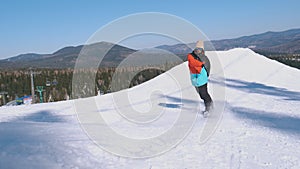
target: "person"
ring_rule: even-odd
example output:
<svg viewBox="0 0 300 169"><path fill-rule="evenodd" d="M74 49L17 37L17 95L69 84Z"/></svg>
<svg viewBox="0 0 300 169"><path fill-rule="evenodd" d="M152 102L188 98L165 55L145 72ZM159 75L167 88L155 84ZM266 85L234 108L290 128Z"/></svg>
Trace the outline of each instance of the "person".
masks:
<svg viewBox="0 0 300 169"><path fill-rule="evenodd" d="M208 79L210 71L210 62L206 55L205 54L203 41L198 41L195 48L192 53L187 54L188 66L190 71L190 75L191 81L193 86L195 86L197 92L200 96L200 97L204 102L205 108L206 109L202 112L204 116L207 116L212 109L213 107L213 102L207 88Z"/></svg>

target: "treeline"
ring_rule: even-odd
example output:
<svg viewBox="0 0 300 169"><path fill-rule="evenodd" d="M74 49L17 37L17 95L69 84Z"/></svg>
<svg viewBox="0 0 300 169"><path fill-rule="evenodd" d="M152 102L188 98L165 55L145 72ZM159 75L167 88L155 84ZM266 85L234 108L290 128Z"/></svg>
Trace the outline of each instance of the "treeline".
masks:
<svg viewBox="0 0 300 169"><path fill-rule="evenodd" d="M73 69L38 69L34 70L34 86L36 91L38 86L43 89L41 97L39 92L35 91L35 96L36 102L50 102L87 97L113 92L135 86L151 79L180 63L166 63L159 66L129 67L117 68L100 68L97 70L83 69L74 71ZM31 95L31 84L30 71L25 69L21 70L11 71L0 71L0 93L6 93L1 95L0 101L0 105L14 100L23 96ZM73 87L75 91L76 96L72 91Z"/></svg>
<svg viewBox="0 0 300 169"><path fill-rule="evenodd" d="M300 54L298 53L293 54L279 53L274 53L262 51L256 50L254 50L255 52L265 56L269 58L277 61L287 65L293 67L300 69Z"/></svg>
<svg viewBox="0 0 300 169"><path fill-rule="evenodd" d="M275 56L277 57L270 57L270 58L278 61L282 63L290 66L293 67L300 69L300 54L296 55L297 54L291 55L292 54L288 55L287 55L279 57Z"/></svg>
<svg viewBox="0 0 300 169"><path fill-rule="evenodd" d="M34 89L36 90L38 86L43 86L44 91L43 92L43 98L44 102L47 101L55 101L64 100L68 96L71 91L70 81L71 81L73 73L71 69L63 70L39 69L34 71ZM7 102L14 100L21 97L31 95L31 76L29 70L18 70L14 71L0 71L0 91L8 93L6 95L1 97L6 97L5 100ZM35 91L37 102L40 102L40 98L39 93ZM4 99L0 99L0 105L4 105Z"/></svg>

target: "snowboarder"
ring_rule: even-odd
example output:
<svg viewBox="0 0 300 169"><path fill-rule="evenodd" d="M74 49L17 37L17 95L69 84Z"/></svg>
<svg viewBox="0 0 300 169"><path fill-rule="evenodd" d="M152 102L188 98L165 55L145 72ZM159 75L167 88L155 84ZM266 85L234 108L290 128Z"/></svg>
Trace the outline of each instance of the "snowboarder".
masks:
<svg viewBox="0 0 300 169"><path fill-rule="evenodd" d="M210 71L210 64L209 60L205 54L203 41L198 41L195 48L191 54L190 52L187 56L188 64L190 72L190 76L192 84L196 89L199 94L201 99L203 100L205 105L205 109L203 112L203 117L207 117L213 106L213 102L211 97L208 92L207 87L208 79Z"/></svg>

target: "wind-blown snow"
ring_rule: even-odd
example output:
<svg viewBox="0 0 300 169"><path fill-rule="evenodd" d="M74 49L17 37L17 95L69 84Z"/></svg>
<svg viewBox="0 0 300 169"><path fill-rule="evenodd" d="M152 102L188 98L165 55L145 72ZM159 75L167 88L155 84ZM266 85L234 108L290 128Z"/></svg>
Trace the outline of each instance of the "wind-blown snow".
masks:
<svg viewBox="0 0 300 169"><path fill-rule="evenodd" d="M264 57L255 53L249 49L234 49L229 51L207 52L209 58L219 58L224 71L226 88L226 104L222 119L216 131L205 144L200 144L199 139L205 119L198 115L192 130L186 138L173 149L161 155L152 158L134 159L116 156L99 148L85 133L81 128L75 112L74 101L69 101L12 107L0 107L0 169L33 168L53 169L66 168L82 168L86 169L107 168L222 168L300 168L300 162L300 76L300 71ZM176 85L170 85L170 80L167 75L163 74L152 80L127 91L133 97L132 104L136 104L135 109L149 109L152 105L148 105L145 97L152 88L158 88L171 95L163 96L168 99L168 103L158 103L165 111L174 113L174 117L165 115L163 123L157 122L155 127L145 130L138 130L143 138L143 132L154 134L159 131L159 126L169 126L168 122L177 118L176 110L196 105L200 100L191 85L191 98L185 98L184 103L178 101ZM124 134L130 135L133 129L112 112L116 111L112 103L111 94L95 98L99 101L99 112L105 117L107 122ZM224 86L216 76L222 69L212 66L212 73L209 85L209 89L213 97L218 94L213 91L215 86ZM187 71L187 77L183 77L188 81L188 74L187 63L183 63L170 71Z"/></svg>

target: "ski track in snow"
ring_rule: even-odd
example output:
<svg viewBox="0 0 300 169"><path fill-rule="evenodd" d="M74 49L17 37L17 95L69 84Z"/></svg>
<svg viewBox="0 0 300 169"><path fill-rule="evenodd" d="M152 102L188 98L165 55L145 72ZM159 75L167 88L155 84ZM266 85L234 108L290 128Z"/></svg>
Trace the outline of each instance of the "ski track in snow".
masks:
<svg viewBox="0 0 300 169"><path fill-rule="evenodd" d="M105 168L144 168L148 169L177 168L250 168L291 168L300 169L300 116L299 112L300 106L300 71L267 59L247 49L233 49L233 50L216 52L224 68L226 91L225 107L221 122L212 136L204 144L200 144L199 140L205 119L199 114L191 131L185 139L173 149L161 155L150 158L138 159L127 158L116 156L99 148L85 133L78 122L73 101L68 101L27 106L7 107L0 107L0 169L34 168L53 169L66 168L70 169L81 168L88 169ZM175 111L181 108L187 108L201 100L187 100L183 104L176 99L176 87L166 87L171 95L167 96L167 103L159 103L169 112ZM105 95L97 98L101 106L98 111L108 116L114 109L109 99L111 95ZM134 95L150 88L153 84L162 83L168 85L168 81L161 82L165 75L159 77L161 81L155 79L129 90ZM212 94L214 86L224 86L215 75L213 70L208 88ZM116 117L107 120L115 129L122 128L123 122ZM138 98L135 102L137 108L147 107L147 101ZM186 62L173 69L187 70ZM208 57L216 57L215 52L208 52ZM125 127L122 132L128 132Z"/></svg>

